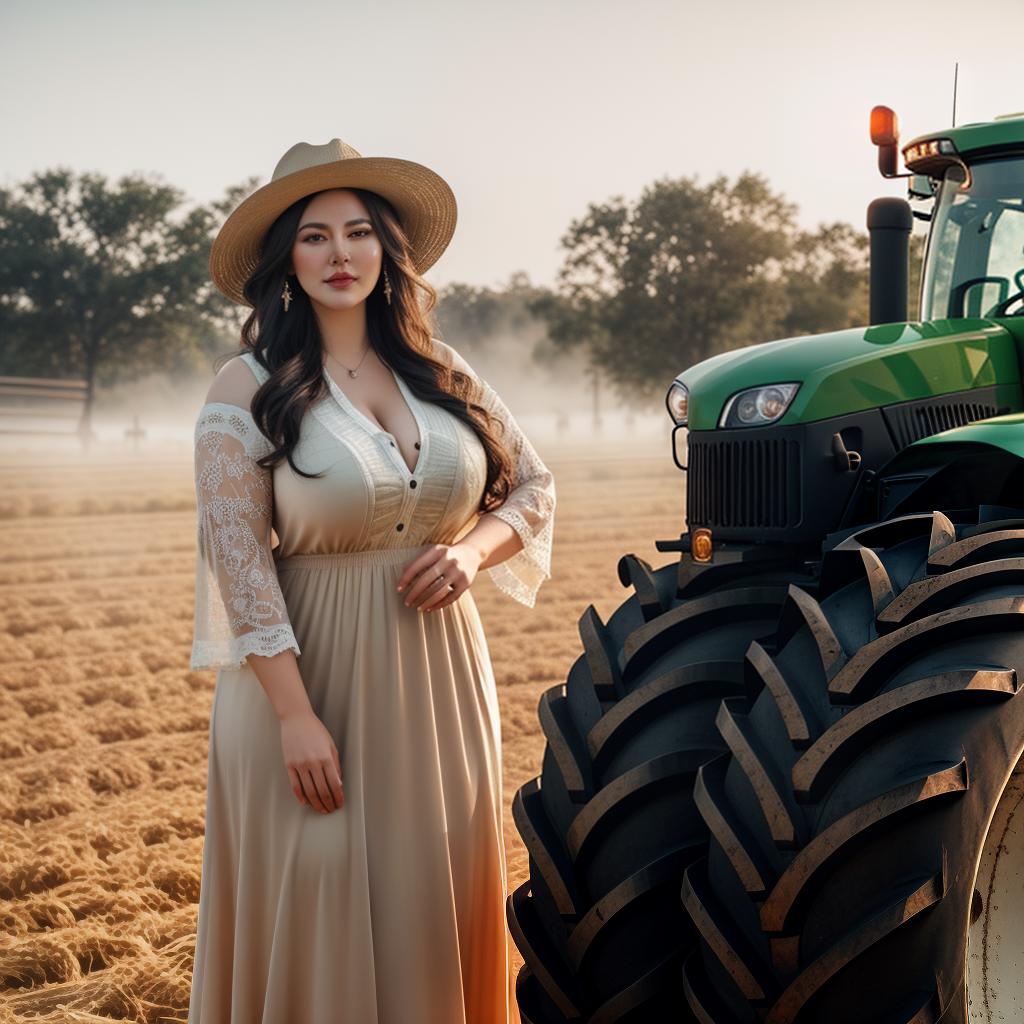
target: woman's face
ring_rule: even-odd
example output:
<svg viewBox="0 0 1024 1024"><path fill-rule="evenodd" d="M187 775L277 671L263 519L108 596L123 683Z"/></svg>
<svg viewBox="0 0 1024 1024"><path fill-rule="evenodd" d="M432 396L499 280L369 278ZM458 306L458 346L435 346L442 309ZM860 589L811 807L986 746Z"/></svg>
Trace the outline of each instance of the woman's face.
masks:
<svg viewBox="0 0 1024 1024"><path fill-rule="evenodd" d="M381 271L383 250L381 242L373 228L365 206L355 193L346 189L333 189L316 195L308 204L302 214L291 253L294 272L301 286L314 304L332 310L351 308L364 301L376 285ZM355 279L346 284L332 284L327 280L338 273L349 274Z"/></svg>

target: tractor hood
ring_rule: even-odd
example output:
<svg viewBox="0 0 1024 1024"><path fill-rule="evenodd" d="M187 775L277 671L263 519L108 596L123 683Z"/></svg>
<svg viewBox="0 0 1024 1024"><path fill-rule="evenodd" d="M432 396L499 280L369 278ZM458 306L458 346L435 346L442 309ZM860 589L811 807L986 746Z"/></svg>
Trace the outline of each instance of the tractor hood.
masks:
<svg viewBox="0 0 1024 1024"><path fill-rule="evenodd" d="M689 389L689 430L714 430L727 400L741 390L769 384L796 383L800 386L784 416L771 425L793 425L968 389L1004 384L1020 387L1020 369L1015 339L1005 328L992 320L974 318L880 325L762 343L721 353L686 370L676 378ZM750 427L752 439L766 427Z"/></svg>

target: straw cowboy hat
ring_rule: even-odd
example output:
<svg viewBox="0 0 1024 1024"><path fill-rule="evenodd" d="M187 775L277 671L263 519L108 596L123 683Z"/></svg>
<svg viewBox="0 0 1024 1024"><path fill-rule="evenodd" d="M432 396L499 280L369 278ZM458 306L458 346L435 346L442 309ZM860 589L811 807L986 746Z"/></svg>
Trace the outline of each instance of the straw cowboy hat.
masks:
<svg viewBox="0 0 1024 1024"><path fill-rule="evenodd" d="M331 188L361 188L380 195L392 204L410 241L413 263L418 273L423 274L443 253L456 229L457 207L452 189L437 173L418 163L397 158L364 156L338 137L321 146L297 142L280 159L269 182L241 202L224 223L212 245L208 267L214 283L221 292L239 304L250 305L241 289L257 265L265 233L277 217L291 204L312 193Z"/></svg>

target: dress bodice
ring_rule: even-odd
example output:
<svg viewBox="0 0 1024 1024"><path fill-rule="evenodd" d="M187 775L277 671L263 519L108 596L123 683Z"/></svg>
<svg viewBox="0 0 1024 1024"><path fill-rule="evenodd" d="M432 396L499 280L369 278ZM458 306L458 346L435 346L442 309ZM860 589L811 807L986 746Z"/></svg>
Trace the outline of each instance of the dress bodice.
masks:
<svg viewBox="0 0 1024 1024"><path fill-rule="evenodd" d="M397 373L394 378L416 421L420 439L415 468L410 470L393 436L363 414L325 371L328 389L304 417L292 459L304 473L323 473L318 479L303 478L284 459L273 470L274 509L272 522L280 543L274 554L281 559L298 554L325 554L433 543L452 543L473 524L486 481L486 456L476 432L442 407L418 399ZM268 374L248 352L241 357L262 382Z"/></svg>

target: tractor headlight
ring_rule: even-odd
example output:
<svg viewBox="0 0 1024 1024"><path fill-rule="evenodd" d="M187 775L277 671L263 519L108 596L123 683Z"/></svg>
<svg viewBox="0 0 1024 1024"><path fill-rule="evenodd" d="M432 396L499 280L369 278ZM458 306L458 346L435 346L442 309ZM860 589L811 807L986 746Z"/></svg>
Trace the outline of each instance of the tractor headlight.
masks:
<svg viewBox="0 0 1024 1024"><path fill-rule="evenodd" d="M676 425L685 425L688 420L688 407L689 393L686 386L675 380L666 394L666 404L669 414Z"/></svg>
<svg viewBox="0 0 1024 1024"><path fill-rule="evenodd" d="M729 398L724 407L718 424L720 428L759 426L774 422L784 415L799 387L798 383L770 385L752 388L739 392Z"/></svg>

